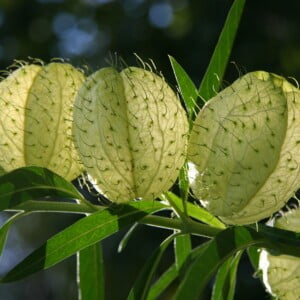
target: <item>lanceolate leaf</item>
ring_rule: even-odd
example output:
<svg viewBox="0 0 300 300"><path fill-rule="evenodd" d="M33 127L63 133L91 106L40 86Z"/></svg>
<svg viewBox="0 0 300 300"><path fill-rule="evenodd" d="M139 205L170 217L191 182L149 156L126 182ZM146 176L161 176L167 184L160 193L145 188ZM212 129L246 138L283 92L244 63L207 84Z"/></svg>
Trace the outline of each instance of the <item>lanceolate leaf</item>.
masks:
<svg viewBox="0 0 300 300"><path fill-rule="evenodd" d="M229 12L224 26L206 72L200 86L199 90L199 94L201 98L207 100L214 96L216 91L218 91L223 78L224 73L226 68L233 44L237 31L238 27L245 3L245 0L235 0Z"/></svg>
<svg viewBox="0 0 300 300"><path fill-rule="evenodd" d="M186 205L188 197L189 189L189 183L187 171L187 164L185 163L183 167L180 170L178 180L178 184L180 191L180 195L184 206L184 210L186 209Z"/></svg>
<svg viewBox="0 0 300 300"><path fill-rule="evenodd" d="M149 201L141 201L139 202L134 202L128 205L113 206L107 209L97 212L78 221L64 230L52 237L43 245L34 251L6 275L1 281L6 282L17 280L36 272L50 267L83 249L109 236L123 228L134 223L148 214L166 207L159 202Z"/></svg>
<svg viewBox="0 0 300 300"><path fill-rule="evenodd" d="M195 105L198 97L198 93L197 89L195 85L188 75L178 62L171 56L169 56L169 57L173 70L175 76L183 99L185 103L186 108L188 112L189 118L190 119L192 118Z"/></svg>
<svg viewBox="0 0 300 300"><path fill-rule="evenodd" d="M183 299L195 300L200 298L205 286L212 278L215 273L226 259L238 251L246 248L252 245L259 245L263 246L268 244L270 242L254 230L250 228L242 227L232 227L225 230L219 234L210 242L205 250L193 263L179 286L177 293L174 299L179 300Z"/></svg>
<svg viewBox="0 0 300 300"><path fill-rule="evenodd" d="M155 283L151 288L148 295L147 300L154 300L158 299L158 297L172 282L178 275L179 272L175 264L174 264L168 269L163 274Z"/></svg>
<svg viewBox="0 0 300 300"><path fill-rule="evenodd" d="M6 240L9 230L11 226L16 221L21 217L27 214L28 213L20 212L11 217L4 223L0 229L0 256L2 252L5 245Z"/></svg>
<svg viewBox="0 0 300 300"><path fill-rule="evenodd" d="M176 235L171 235L165 240L164 240L161 244L152 255L148 261L146 263L140 273L139 276L135 282L134 286L133 286L127 299L130 300L146 300L150 287L151 282L155 271L160 261L162 256L169 245L172 242Z"/></svg>
<svg viewBox="0 0 300 300"><path fill-rule="evenodd" d="M123 237L119 244L118 248L118 252L122 252L123 250L127 245L129 240L132 236L138 227L139 224L138 223L134 223L126 233Z"/></svg>
<svg viewBox="0 0 300 300"><path fill-rule="evenodd" d="M235 290L236 280L236 275L239 262L243 252L241 251L234 256L229 257L223 264L219 269L217 275L215 283L211 300L233 300Z"/></svg>
<svg viewBox="0 0 300 300"><path fill-rule="evenodd" d="M198 220L215 227L224 229L226 227L220 220L215 217L205 209L204 209L199 205L195 205L189 202L186 202L187 212L188 215ZM165 194L169 197L173 200L172 201L176 204L176 206L182 210L184 209L182 201L178 196L171 192L169 192Z"/></svg>
<svg viewBox="0 0 300 300"><path fill-rule="evenodd" d="M250 261L255 271L257 271L258 270L259 262L260 249L256 247L250 247L247 249L247 253Z"/></svg>
<svg viewBox="0 0 300 300"><path fill-rule="evenodd" d="M207 248L195 260L187 272L178 289L175 299L189 299L194 300L198 299L207 283L211 280L213 275L226 259L240 250L246 249L250 246L258 246L263 247L276 249L279 253L290 254L300 256L300 238L299 234L274 228L270 228L263 225L258 225L258 227L253 226L241 227L237 226L228 228L217 235L214 239L209 242ZM201 281L197 280L202 277Z"/></svg>
<svg viewBox="0 0 300 300"><path fill-rule="evenodd" d="M35 200L47 197L57 197L64 198L81 199L82 197L73 185L60 176L45 168L37 167L24 167L15 170L0 177L0 210L12 208L23 202L30 200Z"/></svg>
<svg viewBox="0 0 300 300"><path fill-rule="evenodd" d="M184 263L191 252L192 248L191 242L191 238L189 234L184 234L186 235L181 235L177 236L174 240L174 244L175 258L176 266L179 270L181 267Z"/></svg>
<svg viewBox="0 0 300 300"><path fill-rule="evenodd" d="M172 264L161 276L156 282L152 285L148 295L147 300L156 300L161 293L164 292L167 287L179 276L183 275L185 271L196 258L203 253L207 247L210 241L203 243L198 247L192 250L186 258L184 262L180 266L176 263Z"/></svg>
<svg viewBox="0 0 300 300"><path fill-rule="evenodd" d="M79 280L79 294L81 300L101 300L105 299L104 288L104 263L102 253L102 248L101 243L97 243L84 249L79 252L77 257L77 261Z"/></svg>
<svg viewBox="0 0 300 300"><path fill-rule="evenodd" d="M250 228L258 232L262 238L268 240L267 248L272 249L272 252L278 254L285 254L300 257L300 233L267 226L263 224L259 224L255 225L250 225L246 227Z"/></svg>

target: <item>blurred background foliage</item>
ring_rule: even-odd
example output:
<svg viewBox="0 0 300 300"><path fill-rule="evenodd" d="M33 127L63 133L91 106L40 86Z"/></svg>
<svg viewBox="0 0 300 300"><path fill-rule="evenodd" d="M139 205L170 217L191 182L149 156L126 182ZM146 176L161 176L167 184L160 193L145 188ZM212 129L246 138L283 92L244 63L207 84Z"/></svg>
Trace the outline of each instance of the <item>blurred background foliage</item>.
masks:
<svg viewBox="0 0 300 300"><path fill-rule="evenodd" d="M48 62L53 58L63 58L91 73L97 69L114 63L116 52L128 65L137 64L134 52L144 60L151 58L174 87L175 83L167 55L173 55L198 85L204 73L232 2L227 0L65 0L0 0L0 69L5 69L12 64L14 59L27 60L30 56ZM252 1L248 0L231 57L234 63L228 66L225 80L231 82L242 73L260 69L300 79L300 21L299 14L300 2L296 0L285 1L271 0ZM124 232L119 233L104 242L107 279L107 299L111 300L124 299L141 266L150 253L166 235L166 232L150 228L140 227L122 254L117 253L118 243ZM75 257L73 257L45 272L39 273L19 282L0 286L0 299L9 300L39 300L72 300L77 298L75 267ZM4 274L7 270L49 237L78 219L78 216L59 214L36 214L24 218L15 225L9 237L8 245L0 260L0 275ZM264 290L245 258L239 270L236 299L267 299ZM162 268L167 266L173 257L166 256ZM2 224L9 214L1 213L0 218ZM171 290L160 299L171 299ZM199 243L199 237L194 242Z"/></svg>

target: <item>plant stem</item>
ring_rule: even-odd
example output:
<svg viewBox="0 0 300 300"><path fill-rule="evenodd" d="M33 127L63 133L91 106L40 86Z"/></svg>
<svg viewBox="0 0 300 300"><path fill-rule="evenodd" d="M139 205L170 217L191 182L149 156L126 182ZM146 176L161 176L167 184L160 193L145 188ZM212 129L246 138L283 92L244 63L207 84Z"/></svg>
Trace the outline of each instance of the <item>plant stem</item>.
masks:
<svg viewBox="0 0 300 300"><path fill-rule="evenodd" d="M166 201L167 201L174 210L178 216L182 221L184 224L188 218L186 214L182 211L172 199L169 195L168 193L169 192L165 193L161 196L161 200Z"/></svg>
<svg viewBox="0 0 300 300"><path fill-rule="evenodd" d="M32 212L52 212L67 213L90 214L106 208L98 206L92 204L88 205L83 202L77 203L66 202L46 201L39 201L29 200L18 205L11 209L6 209L5 211L15 212L24 211L29 213ZM188 233L202 236L207 237L213 237L217 234L222 231L222 229L199 223L187 218L183 220L157 216L155 215L148 215L143 218L139 223L161 228L173 230L178 230L184 233Z"/></svg>
<svg viewBox="0 0 300 300"><path fill-rule="evenodd" d="M87 205L83 202L77 203L49 201L36 201L30 200L25 202L24 202L16 206L12 209L6 209L6 211L13 211L11 212L20 211L24 211L28 212L32 211L37 212L53 212L70 213L89 214L97 211L100 209L105 209L101 207L97 207L96 205Z"/></svg>
<svg viewBox="0 0 300 300"><path fill-rule="evenodd" d="M184 224L180 219L173 219L165 217L161 217L153 215L149 215L140 220L139 223L148 225L156 227L164 228L172 230L176 229L181 231L184 233L188 233L202 236L207 237L213 237L217 235L218 233L222 231L222 229L217 228L207 225L196 222L190 219L186 219Z"/></svg>

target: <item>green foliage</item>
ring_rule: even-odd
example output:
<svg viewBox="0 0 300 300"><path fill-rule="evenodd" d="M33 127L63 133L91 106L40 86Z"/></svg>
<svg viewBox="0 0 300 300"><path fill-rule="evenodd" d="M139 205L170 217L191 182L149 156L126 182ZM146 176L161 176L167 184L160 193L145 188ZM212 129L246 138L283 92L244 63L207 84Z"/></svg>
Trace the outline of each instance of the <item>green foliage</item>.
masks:
<svg viewBox="0 0 300 300"><path fill-rule="evenodd" d="M227 259L219 269L216 278L212 295L212 300L233 300L234 298L234 292L235 292L237 269L243 252L241 252L243 251L237 252L235 256L232 256Z"/></svg>
<svg viewBox="0 0 300 300"><path fill-rule="evenodd" d="M0 210L8 209L20 206L23 203L30 200L45 199L52 197L57 198L82 199L81 195L72 184L68 182L58 175L45 168L35 167L24 167L15 170L0 177Z"/></svg>
<svg viewBox="0 0 300 300"><path fill-rule="evenodd" d="M20 263L1 279L2 283L20 279L40 270L48 268L65 259L71 255L102 240L123 228L135 222L149 214L165 207L159 203L145 201L143 202L135 202L131 204L107 208L94 213L78 221L49 239L46 243L37 249Z"/></svg>
<svg viewBox="0 0 300 300"><path fill-rule="evenodd" d="M222 81L232 48L233 44L238 28L246 0L235 0L228 14L225 24L221 33L208 67L206 72L201 82L199 89L199 94L202 99L207 100L214 96L218 91Z"/></svg>
<svg viewBox="0 0 300 300"><path fill-rule="evenodd" d="M82 300L100 300L105 299L105 282L104 263L101 243L96 243L78 252L78 256L77 265L79 277L79 294Z"/></svg>
<svg viewBox="0 0 300 300"><path fill-rule="evenodd" d="M127 300L153 300L171 293L173 299L202 299L209 283L214 283L211 300L234 299L235 288L238 283L237 272L242 254L247 253L255 271L258 271L259 251L264 248L273 253L292 256L296 260L300 260L300 236L297 232L271 227L262 223L240 226L228 226L217 217L215 211L210 212L204 208L191 195L186 163L179 172L185 158L184 153L188 126L186 120L177 122L179 110L181 116L186 116L175 95L160 77L148 71L130 68L120 73L110 67L97 72L88 78L77 97L74 131L80 154L87 171L96 177L97 188L118 202L105 206L91 203L66 179L43 167L32 166L16 169L0 177L0 210L16 213L0 229L0 253L5 246L6 238L12 225L24 215L40 212L78 213L83 217L48 239L1 278L1 283L16 281L42 270L46 270L77 253L78 293L82 300L105 299L106 271L109 267L105 261L102 249L103 240L122 230L128 230L119 246L121 252L135 237L135 231L142 224L167 229L170 233L153 252L140 271L130 291ZM202 121L194 123L197 109L218 91L225 71L244 6L246 0L235 0L230 11L209 65L199 89L195 85L185 70L173 57L169 57L188 116L190 130L194 130ZM141 158L147 155L147 164L156 163L155 168L149 172L142 168ZM155 183L150 195L141 193L145 180L148 187ZM163 257L169 255L172 251L174 259L167 267L163 263ZM168 189L178 175L178 194ZM275 132L287 129L276 118L271 121L276 123ZM158 161L153 153L157 148L156 139L162 144ZM298 186L294 183L287 187L290 196ZM224 99L222 105L217 103L211 110L227 107ZM221 139L217 143L233 144L232 139ZM173 150L172 145L176 136L181 142ZM245 178L240 195L249 183ZM210 163L213 167L219 162L212 157ZM161 169L162 165L172 169L171 173ZM237 100L242 108L244 94ZM215 136L208 136L204 139L216 141ZM134 198L145 196L151 200ZM153 103L144 106L150 98ZM277 164L271 156L266 158ZM222 124L222 120L217 120L216 125ZM206 104L204 111L212 107ZM263 105L260 109L267 115ZM231 126L231 135L236 134ZM161 164L170 158L167 165ZM132 179L134 184L126 185ZM268 90L269 97L274 91ZM298 134L293 126L293 134ZM295 94L294 89L288 97ZM222 202L217 209L222 209ZM171 114L166 118L165 112ZM225 183L226 192L229 185ZM290 133L289 140L294 138ZM205 156L202 151L201 160ZM208 123L214 123L209 118ZM158 173L161 178L158 183ZM232 192L227 197L232 198ZM292 110L296 113L296 106ZM125 295L118 296L125 299ZM181 122L182 126L176 127Z"/></svg>

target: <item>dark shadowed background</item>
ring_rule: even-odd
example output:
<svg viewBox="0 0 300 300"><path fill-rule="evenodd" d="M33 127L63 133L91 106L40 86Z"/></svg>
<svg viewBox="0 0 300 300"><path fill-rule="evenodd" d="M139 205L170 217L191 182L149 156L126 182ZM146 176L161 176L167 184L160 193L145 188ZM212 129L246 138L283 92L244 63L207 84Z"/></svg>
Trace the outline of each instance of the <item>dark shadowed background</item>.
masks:
<svg viewBox="0 0 300 300"><path fill-rule="evenodd" d="M175 82L168 59L168 54L174 56L198 86L204 73L232 2L228 0L147 0L34 0L0 0L0 68L4 69L13 63L13 59L24 60L33 57L48 62L53 58L64 58L79 67L87 69L89 73L112 63L116 52L129 65L136 64L135 52L144 60L149 58L153 59L158 69L162 71L169 83L175 87ZM259 69L293 77L300 80L300 35L299 0L262 0L258 1L248 0L231 57L234 64L229 64L224 81L232 82L242 73ZM167 233L153 228L141 227L135 234L122 254L117 253L118 243L124 232L118 234L104 241L107 282L107 300L120 300L125 299L131 285L145 260ZM77 298L75 257L71 257L63 263L18 282L0 286L0 300L60 300ZM12 229L6 250L0 259L0 276L49 237L78 219L78 216L62 214L36 214L22 219ZM245 257L240 266L237 287L236 299L269 299ZM162 268L168 265L172 259L170 250L169 257L165 256ZM1 213L0 218L2 224L9 214ZM161 298L171 299L172 289ZM195 245L200 239L195 239Z"/></svg>

